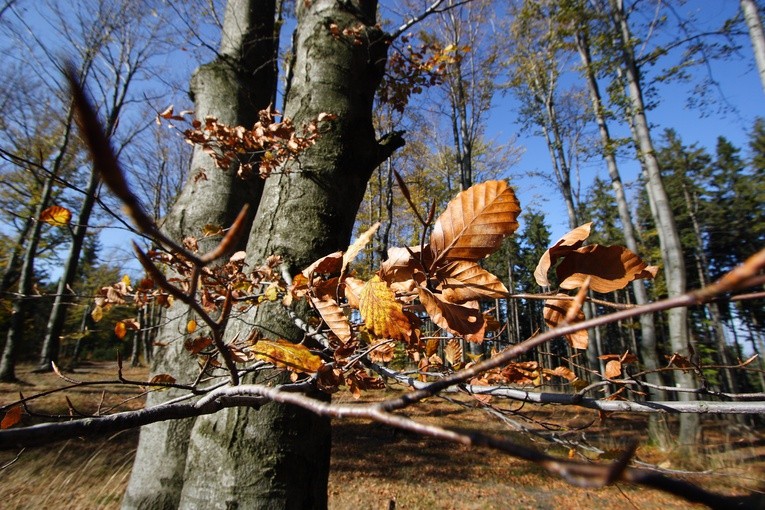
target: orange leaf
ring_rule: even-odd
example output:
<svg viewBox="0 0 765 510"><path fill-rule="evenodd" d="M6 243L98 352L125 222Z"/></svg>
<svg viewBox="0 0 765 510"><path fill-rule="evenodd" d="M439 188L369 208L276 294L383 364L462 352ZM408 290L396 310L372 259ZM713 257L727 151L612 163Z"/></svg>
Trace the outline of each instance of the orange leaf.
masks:
<svg viewBox="0 0 765 510"><path fill-rule="evenodd" d="M123 340L125 337L127 333L127 328L124 322L122 321L118 321L115 325L114 331L115 335L119 340Z"/></svg>
<svg viewBox="0 0 765 510"><path fill-rule="evenodd" d="M579 248L567 254L556 270L561 289L572 289L580 287L588 276L591 276L590 288L597 292L605 293L624 288L633 280L641 278L654 278L657 268L654 266L649 266L638 256L626 248L619 246L590 245Z"/></svg>
<svg viewBox="0 0 765 510"><path fill-rule="evenodd" d="M609 379L613 379L619 377L622 371L622 365L620 361L616 360L611 360L606 364L605 369L605 377Z"/></svg>
<svg viewBox="0 0 765 510"><path fill-rule="evenodd" d="M577 306L572 300L555 299L550 300L546 300L544 307L544 320L548 327L552 329L564 323L564 319L568 313L570 308ZM572 347L579 349L586 349L588 344L588 332L584 329L564 336ZM584 321L585 317L583 312L580 308L574 320L568 322L571 324ZM564 294L557 294L560 296L567 296Z"/></svg>
<svg viewBox="0 0 765 510"><path fill-rule="evenodd" d="M415 279L415 273L424 271L424 266L428 266L433 262L428 244L423 252L419 246L406 248L400 247L389 248L387 254L387 258L382 264L378 273L381 278L389 284L396 282L404 282Z"/></svg>
<svg viewBox="0 0 765 510"><path fill-rule="evenodd" d="M197 328L197 324L195 320L192 319L187 322L186 328L186 332L190 334L195 332Z"/></svg>
<svg viewBox="0 0 765 510"><path fill-rule="evenodd" d="M514 192L505 181L488 181L461 192L448 204L446 209L435 223L430 239L430 247L434 260L430 267L435 267L443 260L463 259L468 260L479 260L494 252L500 245L505 236L513 233L518 227L517 218L521 210Z"/></svg>
<svg viewBox="0 0 765 510"><path fill-rule="evenodd" d="M360 311L367 327L373 334L379 337L405 341L411 333L411 325L403 310L402 305L395 299L395 295L385 282L376 275L366 284L359 295Z"/></svg>
<svg viewBox="0 0 765 510"><path fill-rule="evenodd" d="M561 377L571 381L575 380L577 377L575 373L570 369L563 366L559 366L552 370L546 370L547 373Z"/></svg>
<svg viewBox="0 0 765 510"><path fill-rule="evenodd" d="M42 211L39 220L54 226L64 226L69 224L72 216L71 212L66 208L54 205L49 207Z"/></svg>
<svg viewBox="0 0 765 510"><path fill-rule="evenodd" d="M456 335L462 336L468 341L480 343L484 340L484 336L486 324L480 311L477 307L450 303L442 300L425 288L418 288L420 300L434 323L440 327Z"/></svg>
<svg viewBox="0 0 765 510"><path fill-rule="evenodd" d="M22 414L22 405L15 405L8 410L0 423L0 429L6 429L11 427L15 425L20 422Z"/></svg>
<svg viewBox="0 0 765 510"><path fill-rule="evenodd" d="M547 275L550 268L556 263L559 258L564 256L582 245L589 235L592 223L586 223L567 233L543 254L534 272L534 276L537 284L544 287L550 285Z"/></svg>
<svg viewBox="0 0 765 510"><path fill-rule="evenodd" d="M311 373L315 373L322 367L323 363L320 357L314 354L306 347L300 344L294 344L286 340L281 339L276 341L266 340L260 340L252 346L246 347L244 350L254 355L255 358L272 363L278 367L297 372Z"/></svg>
<svg viewBox="0 0 765 510"><path fill-rule="evenodd" d="M501 281L496 276L482 268L476 261L453 261L437 271L436 276L441 282L439 289L447 301L454 303L462 303L473 300L501 298L507 295L507 290Z"/></svg>
<svg viewBox="0 0 765 510"><path fill-rule="evenodd" d="M188 338L184 340L184 348L188 351L193 354L197 354L206 348L212 345L213 341L211 337L207 336L202 336L195 338Z"/></svg>

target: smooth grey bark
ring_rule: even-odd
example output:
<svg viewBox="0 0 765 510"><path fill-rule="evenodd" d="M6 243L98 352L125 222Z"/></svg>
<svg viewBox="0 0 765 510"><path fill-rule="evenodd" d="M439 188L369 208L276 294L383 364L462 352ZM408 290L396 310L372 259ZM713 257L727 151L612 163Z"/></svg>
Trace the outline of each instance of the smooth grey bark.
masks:
<svg viewBox="0 0 765 510"><path fill-rule="evenodd" d="M615 27L616 34L620 39L620 56L626 78L630 104L630 110L636 138L635 143L646 172L646 186L651 202L659 238L668 293L670 297L681 295L686 291L686 274L681 242L670 202L662 181L661 172L652 141L643 99L640 73L633 54L631 45L632 37L623 6L623 0L609 0L611 14ZM688 333L687 312L685 308L679 307L668 312L668 319L670 343L673 351L684 356L690 356L691 339ZM682 415L680 419L680 427L678 441L682 448L692 448L697 444L700 430L700 418L695 415ZM696 378L692 372L676 371L674 375L676 384L682 387L691 388L696 387ZM688 394L679 393L679 400L688 400Z"/></svg>
<svg viewBox="0 0 765 510"><path fill-rule="evenodd" d="M291 164L267 180L247 246L247 263L260 264L268 255L279 254L293 275L320 257L349 245L355 217L371 174L403 140L384 136L385 143L377 143L372 122L373 97L383 73L387 50L386 37L376 25L376 2L360 1L341 3L331 0L316 0L297 4L298 25L294 41L292 70L285 112L298 126L327 111L339 117L322 127L318 143L301 156L299 165ZM330 437L329 419L286 405L268 404L259 409L233 409L197 419L192 433L180 506L184 508L326 508ZM303 338L280 304L262 304L243 322L231 324L231 336L252 324L267 337L299 341ZM340 27L361 27L362 44L356 45L351 38L334 38L327 27L330 20ZM215 466L216 476L211 476L209 466Z"/></svg>
<svg viewBox="0 0 765 510"><path fill-rule="evenodd" d="M278 44L274 37L274 0L230 0L226 8L221 42L217 59L198 68L191 80L191 93L198 119L210 115L229 125L253 126L258 118L258 112L270 104L277 83L272 60ZM243 181L236 177L234 172L218 170L209 155L195 149L186 185L163 223L163 230L177 241L189 236L199 237L206 224L229 226L245 204L250 204L254 215L263 185L261 180ZM193 419L182 419L153 424L142 428L134 466L122 506L126 509L173 509L179 507L189 441ZM167 346L155 348L152 374L170 373L180 381L193 381L199 370L196 359L183 348L182 336L190 313L185 307L177 303L163 314L155 343ZM179 396L178 390L149 393L146 405L152 407ZM200 250L208 250L216 240L200 240Z"/></svg>
<svg viewBox="0 0 765 510"><path fill-rule="evenodd" d="M581 27L575 34L576 45L582 64L603 149L603 156L610 176L626 246L634 253L639 253L636 233L632 221L632 217L616 160L614 141L610 134L599 86L592 64L589 38L585 28ZM646 380L657 388L663 384L660 374L656 371L659 367L656 338L655 320L652 314L642 314L640 318L641 333L640 346L641 361L647 371ZM663 447L668 446L666 423L661 416L652 416L649 420L649 435L652 441ZM636 304L643 305L649 302L648 294L643 280L634 280L632 283ZM659 401L666 400L666 394L663 390L652 388L648 390L650 399Z"/></svg>
<svg viewBox="0 0 765 510"><path fill-rule="evenodd" d="M35 222L35 218L30 217L25 220L21 229L18 234L17 239L9 256L3 271L2 280L0 284L0 294L4 294L8 292L20 276L23 259L24 247L29 234Z"/></svg>
<svg viewBox="0 0 765 510"><path fill-rule="evenodd" d="M755 0L740 0L740 4L750 35L750 39L763 91L765 92L765 35L757 4Z"/></svg>

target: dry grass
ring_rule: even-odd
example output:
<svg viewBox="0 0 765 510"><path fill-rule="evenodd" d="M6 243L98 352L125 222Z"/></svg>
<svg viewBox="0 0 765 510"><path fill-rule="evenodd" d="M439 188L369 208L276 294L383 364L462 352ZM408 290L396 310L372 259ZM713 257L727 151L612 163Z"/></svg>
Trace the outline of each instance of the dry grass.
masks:
<svg viewBox="0 0 765 510"><path fill-rule="evenodd" d="M690 507L687 503L662 493L621 484L597 490L578 489L548 476L533 465L488 450L474 449L399 432L358 420L334 421L332 465L329 492L330 509L388 509L392 501L398 509L448 509L541 508L592 509L614 507L666 510ZM117 508L129 475L137 441L137 431L127 431L102 440L74 440L24 452L15 463L1 471L0 500L4 509L33 509L62 507L69 509ZM727 421L706 420L704 431L705 453L697 459L709 472L691 478L707 488L733 493L765 487L765 437L744 426L733 426ZM604 424L592 411L565 410L553 407L527 406L521 410L529 421L513 418L536 430L558 425L558 437L582 438L601 449L619 451L628 440L642 438L645 425L641 417L610 417ZM533 441L514 432L496 418L477 409L469 398L461 397L452 402L436 398L410 412L415 419L447 426L515 435L519 441ZM101 389L85 388L68 394L76 409L89 412L115 405L140 393L134 387L116 386ZM20 390L27 395L65 384L53 375L32 374L22 369L19 374L28 383L34 380L34 386L0 384L0 404L16 399ZM81 380L114 378L115 364L92 364L71 375ZM637 453L639 459L672 467L678 459L642 444ZM44 398L32 408L49 412L65 412L68 406L62 394ZM534 446L565 455L567 449L536 438ZM126 377L145 381L146 369L126 370ZM13 459L16 453L1 452L0 466ZM141 404L135 397L122 406L134 408ZM598 456L579 448L576 455Z"/></svg>

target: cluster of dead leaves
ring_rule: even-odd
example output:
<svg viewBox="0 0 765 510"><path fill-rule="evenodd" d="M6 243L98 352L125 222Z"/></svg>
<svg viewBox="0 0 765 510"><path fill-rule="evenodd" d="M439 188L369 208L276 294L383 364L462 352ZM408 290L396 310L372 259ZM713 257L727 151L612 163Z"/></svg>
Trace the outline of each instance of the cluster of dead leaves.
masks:
<svg viewBox="0 0 765 510"><path fill-rule="evenodd" d="M336 119L335 115L323 113L303 127L304 135L299 135L293 122L287 118L275 119L279 114L270 108L259 112L259 120L250 128L239 126L231 126L218 122L217 118L208 115L203 121L195 118L191 122L191 128L184 131L184 137L188 143L199 146L213 158L217 167L223 170L235 169L239 177L247 178L256 173L262 178L266 178L281 165L288 161L297 159L300 154L315 143L319 135L318 128L319 123ZM185 112L175 115L172 106L158 115L158 119L177 120L185 121L190 112Z"/></svg>
<svg viewBox="0 0 765 510"><path fill-rule="evenodd" d="M656 266L649 266L636 254L623 246L583 245L590 233L592 223L586 223L567 233L543 254L534 272L535 279L540 286L547 287L551 285L547 275L554 266L560 289L570 290L579 289L578 295L574 298L564 293L557 294L557 299L546 300L544 311L544 319L549 328L553 328L561 325L582 322L585 318L582 307L587 290L604 293L622 289L634 280L645 278L650 279L654 278L658 269ZM565 336L573 348L586 349L588 344L588 334L585 329Z"/></svg>
<svg viewBox="0 0 765 510"><path fill-rule="evenodd" d="M471 50L468 46L458 47L452 44L444 46L434 43L423 44L416 48L408 44L409 38L405 36L400 39L406 46L390 53L386 68L386 73L378 90L380 100L384 103L390 104L396 111L403 112L412 94L420 94L424 88L430 87L440 84L449 66L457 64L465 53Z"/></svg>

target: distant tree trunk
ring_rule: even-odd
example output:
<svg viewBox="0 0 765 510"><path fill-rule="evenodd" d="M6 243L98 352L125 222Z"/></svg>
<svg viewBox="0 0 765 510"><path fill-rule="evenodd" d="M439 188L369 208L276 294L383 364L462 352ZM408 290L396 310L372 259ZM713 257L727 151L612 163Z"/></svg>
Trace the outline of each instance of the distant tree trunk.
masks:
<svg viewBox="0 0 765 510"><path fill-rule="evenodd" d="M91 214L97 198L100 181L99 174L92 168L88 184L85 190L85 195L73 230L70 251L64 266L64 271L59 281L42 348L36 371L52 371L52 362L58 362L60 342L68 312L68 308L72 303L73 296L71 290L76 278L81 254Z"/></svg>
<svg viewBox="0 0 765 510"><path fill-rule="evenodd" d="M655 153L645 112L639 71L632 52L631 44L632 38L621 0L609 0L616 30L620 38L620 52L630 98L630 114L632 118L637 139L635 140L647 175L646 186L653 205L654 219L656 223L661 248L668 293L671 298L683 294L686 289L686 274L681 242L670 202L663 184L659 165ZM687 308L679 307L668 311L670 342L672 350L683 356L689 356L689 347L693 344L688 334L687 317ZM685 448L694 448L698 441L700 428L700 420L698 415L687 413L680 416L679 444ZM691 388L696 387L696 378L692 372L676 371L675 380L680 387ZM679 400L689 400L694 397L689 393L678 393Z"/></svg>
<svg viewBox="0 0 765 510"><path fill-rule="evenodd" d="M65 147L60 153L54 165L54 170L50 173L45 181L39 202L34 211L34 225L27 242L21 267L18 288L18 295L14 301L9 329L8 329L6 342L0 362L0 381L16 381L15 368L18 347L24 337L24 325L27 307L27 299L32 294L34 273L34 263L40 239L43 222L39 221L42 212L49 204L53 191L53 185L59 168L63 160ZM63 147L68 145L71 123L71 119L65 132Z"/></svg>
<svg viewBox="0 0 765 510"><path fill-rule="evenodd" d="M271 104L275 93L276 77L273 57L279 52L275 33L275 0L230 0L226 7L218 59L198 68L191 81L191 93L198 119L210 115L229 125L252 126L258 119L258 112ZM244 204L251 204L253 212L257 207L263 188L262 180L240 181L232 171L220 171L209 156L201 150L195 149L186 184L172 209L163 222L164 231L177 240L190 236L199 237L206 224L229 226ZM189 440L194 419L155 423L142 428L133 471L121 506L126 509L167 509L179 507L184 481ZM199 369L195 360L178 340L178 324L185 324L191 316L185 307L177 304L164 313L161 328L150 336L158 340L151 373L170 373L179 380L194 380ZM155 406L182 394L172 389L165 392L151 392L147 399L147 407ZM214 241L200 240L200 250L210 249ZM211 482L218 481L219 477L211 477Z"/></svg>
<svg viewBox="0 0 765 510"><path fill-rule="evenodd" d="M605 116L599 87L592 64L589 39L585 29L579 29L575 35L576 43L583 67L603 148L603 154L611 180L626 246L634 253L639 253L637 239L629 207L614 152L614 143L611 137ZM648 371L646 378L649 383L658 386L663 384L661 377L656 371L659 367L654 318L652 314L642 314L640 318L641 331L640 354L644 367ZM649 433L651 440L663 447L667 447L668 437L664 417L652 414L649 418ZM632 282L635 300L638 305L643 305L649 302L648 294L643 280L639 279ZM656 389L649 389L650 399L662 401L666 399L666 392Z"/></svg>
<svg viewBox="0 0 765 510"><path fill-rule="evenodd" d="M8 292L20 276L23 259L24 247L30 232L35 222L35 218L31 217L25 219L22 227L17 236L17 240L14 244L3 271L2 280L0 284L0 294L4 294Z"/></svg>
<svg viewBox="0 0 765 510"><path fill-rule="evenodd" d="M765 91L765 35L757 4L755 0L740 0L740 5L749 30L751 43L753 50L757 67L764 93Z"/></svg>

